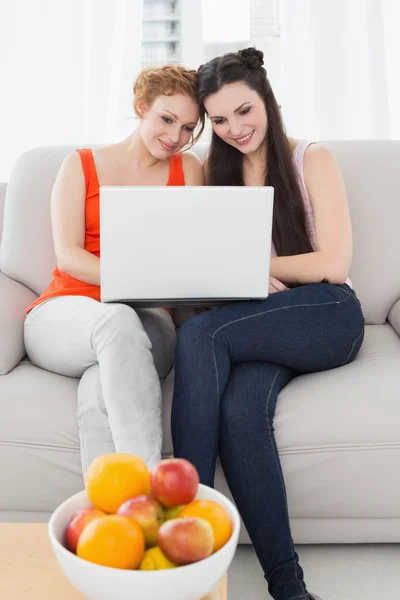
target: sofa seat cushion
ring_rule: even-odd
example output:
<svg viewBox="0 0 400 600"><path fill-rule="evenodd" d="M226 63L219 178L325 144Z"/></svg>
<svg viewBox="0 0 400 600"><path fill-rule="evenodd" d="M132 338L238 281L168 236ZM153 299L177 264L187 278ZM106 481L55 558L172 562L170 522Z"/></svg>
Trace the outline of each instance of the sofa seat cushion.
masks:
<svg viewBox="0 0 400 600"><path fill-rule="evenodd" d="M0 449L1 453L0 470L1 491L0 498L0 510L23 511L27 510L44 512L52 510L70 495L79 491L84 487L81 470L76 419L76 395L78 380L43 371L31 364L28 359L24 359L8 374L0 377Z"/></svg>
<svg viewBox="0 0 400 600"><path fill-rule="evenodd" d="M356 360L349 365L325 372L306 375L293 379L280 395L275 418L276 437L286 481L290 512L293 517L333 518L400 517L400 339L389 324L367 326L364 343Z"/></svg>
<svg viewBox="0 0 400 600"><path fill-rule="evenodd" d="M76 410L78 379L66 377L43 370L31 364L26 357L8 374L0 378L0 413L2 417L0 421L0 439L1 443L41 445L51 448L57 448L68 451L79 452L79 445L76 420Z"/></svg>

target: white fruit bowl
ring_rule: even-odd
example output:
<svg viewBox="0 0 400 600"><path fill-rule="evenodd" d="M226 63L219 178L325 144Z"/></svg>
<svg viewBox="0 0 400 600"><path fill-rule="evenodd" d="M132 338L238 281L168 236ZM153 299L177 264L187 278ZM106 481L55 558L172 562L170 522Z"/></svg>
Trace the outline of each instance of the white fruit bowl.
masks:
<svg viewBox="0 0 400 600"><path fill-rule="evenodd" d="M227 570L233 558L238 541L240 522L238 511L231 501L214 489L200 484L195 499L208 499L219 503L228 513L232 522L232 534L230 539L219 551L207 558L192 564L171 569L155 571L124 570L101 566L84 560L64 548L64 532L70 520L77 509L92 507L85 490L69 498L56 509L49 520L48 533L53 551L64 574L74 588L89 600L199 600L210 592Z"/></svg>

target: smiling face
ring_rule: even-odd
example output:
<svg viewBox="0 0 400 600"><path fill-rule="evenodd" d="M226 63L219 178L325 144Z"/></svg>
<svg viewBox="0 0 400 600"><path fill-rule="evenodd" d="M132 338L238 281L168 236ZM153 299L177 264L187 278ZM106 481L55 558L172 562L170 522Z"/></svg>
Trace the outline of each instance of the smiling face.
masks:
<svg viewBox="0 0 400 600"><path fill-rule="evenodd" d="M225 85L217 92L207 97L203 103L210 118L214 132L224 141L236 148L244 154L249 154L258 150L265 141L268 123L265 105L258 93L243 82L239 82Z"/></svg>
<svg viewBox="0 0 400 600"><path fill-rule="evenodd" d="M199 108L196 102L188 96L183 94L169 95L159 95L149 107L143 100L136 105L142 120L140 134L144 143L151 154L159 160L165 160L189 143L199 118Z"/></svg>

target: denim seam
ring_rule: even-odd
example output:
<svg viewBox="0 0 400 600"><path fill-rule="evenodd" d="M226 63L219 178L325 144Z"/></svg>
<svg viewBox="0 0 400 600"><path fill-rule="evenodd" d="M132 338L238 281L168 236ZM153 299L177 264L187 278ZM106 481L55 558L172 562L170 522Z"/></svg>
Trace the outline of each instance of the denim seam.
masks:
<svg viewBox="0 0 400 600"><path fill-rule="evenodd" d="M277 380L282 367L278 367L278 369L272 383L267 396L266 407L266 417L271 446L273 450L276 467L281 483L283 493L284 497L287 520L288 524L290 524L289 514L285 486L280 468L279 467L279 459L276 454L275 447L273 442L272 435L270 420L268 416L268 412L269 404ZM296 563L294 563L295 577L300 587L302 585L298 577L298 573ZM294 550L293 541L290 542L291 550L293 555L295 554ZM306 598L307 594L303 597Z"/></svg>
<svg viewBox="0 0 400 600"><path fill-rule="evenodd" d="M355 346L360 339L363 334L364 334L365 330L365 327L364 324L360 332L355 339L352 344L349 352L346 358L340 366L345 366L347 363L353 352Z"/></svg>
<svg viewBox="0 0 400 600"><path fill-rule="evenodd" d="M269 313L287 309L298 308L315 307L319 307L338 304L342 304L351 298L354 298L350 293L346 292L348 296L341 301L332 301L323 303L301 304L289 306L280 307L272 309L267 310L253 315L250 315L233 320L220 326L214 333L212 337L213 341L217 333L224 328L235 323L252 318L265 315Z"/></svg>
<svg viewBox="0 0 400 600"><path fill-rule="evenodd" d="M214 461L214 457L217 451L217 445L219 426L219 421L220 401L220 397L219 380L216 359L215 353L214 334L212 340L212 346L214 366L216 379L217 409L217 424L212 456L212 460Z"/></svg>

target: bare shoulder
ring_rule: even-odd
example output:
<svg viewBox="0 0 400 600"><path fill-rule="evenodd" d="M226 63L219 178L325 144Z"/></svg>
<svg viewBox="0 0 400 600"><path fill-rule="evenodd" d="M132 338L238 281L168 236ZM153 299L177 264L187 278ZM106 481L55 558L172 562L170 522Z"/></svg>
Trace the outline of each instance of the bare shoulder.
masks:
<svg viewBox="0 0 400 600"><path fill-rule="evenodd" d="M305 180L328 173L336 172L339 173L340 171L338 163L334 154L330 149L320 144L316 143L308 146L305 152L303 162L304 174Z"/></svg>
<svg viewBox="0 0 400 600"><path fill-rule="evenodd" d="M318 163L326 161L331 162L335 160L333 153L326 147L321 144L317 143L310 143L305 151L303 160L305 169L307 163L309 164ZM293 138L288 138L289 145L292 153L294 152L297 146L301 140Z"/></svg>
<svg viewBox="0 0 400 600"><path fill-rule="evenodd" d="M304 162L312 163L313 162L329 162L336 161L335 156L331 150L325 146L321 144L317 143L311 143L307 148L304 155Z"/></svg>
<svg viewBox="0 0 400 600"><path fill-rule="evenodd" d="M184 169L186 165L188 168L193 168L197 169L202 167L202 164L199 158L195 153L188 150L182 153L182 162Z"/></svg>
<svg viewBox="0 0 400 600"><path fill-rule="evenodd" d="M303 165L304 173L304 181L314 207L325 206L329 199L332 198L335 205L338 206L340 202L345 206L347 197L345 183L339 164L333 152L328 148L320 144L312 144L307 149L304 155Z"/></svg>
<svg viewBox="0 0 400 600"><path fill-rule="evenodd" d="M84 176L82 166L81 159L77 151L73 151L66 156L63 161L57 176L57 181L63 180L67 178L70 180L72 178L79 181L79 180L84 181Z"/></svg>
<svg viewBox="0 0 400 600"><path fill-rule="evenodd" d="M192 185L199 186L204 185L204 180L202 164L198 156L194 153L189 151L182 152L182 165L184 173L186 185Z"/></svg>
<svg viewBox="0 0 400 600"><path fill-rule="evenodd" d="M70 211L72 205L79 206L84 202L86 191L85 175L82 166L81 159L77 151L68 154L63 161L57 175L52 189L51 198L51 205L53 210L56 207L69 207Z"/></svg>
<svg viewBox="0 0 400 600"><path fill-rule="evenodd" d="M71 168L82 165L81 164L81 159L79 153L76 151L72 151L65 157L63 161L62 166L66 166Z"/></svg>

